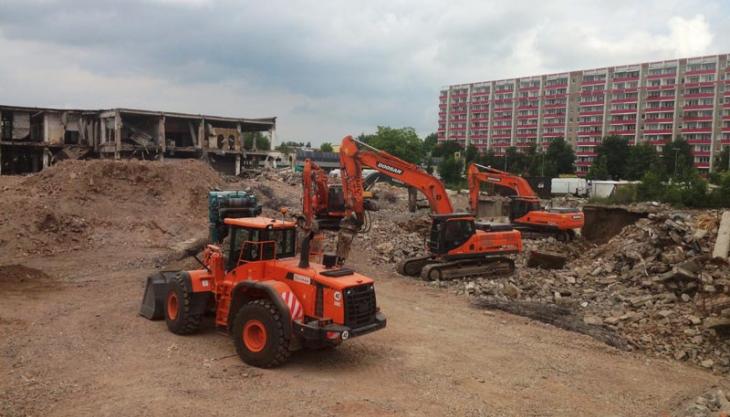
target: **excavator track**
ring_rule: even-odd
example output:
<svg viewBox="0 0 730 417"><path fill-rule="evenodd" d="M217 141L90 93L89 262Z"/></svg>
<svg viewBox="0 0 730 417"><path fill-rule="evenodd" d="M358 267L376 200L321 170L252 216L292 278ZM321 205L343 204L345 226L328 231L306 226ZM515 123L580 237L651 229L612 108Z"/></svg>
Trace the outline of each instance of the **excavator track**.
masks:
<svg viewBox="0 0 730 417"><path fill-rule="evenodd" d="M409 276L419 276L423 268L430 263L437 262L430 255L426 255L421 257L407 258L402 260L398 262L397 267L397 272L402 275Z"/></svg>
<svg viewBox="0 0 730 417"><path fill-rule="evenodd" d="M442 280L449 280L474 276L497 275L502 275L511 274L515 269L515 265L514 260L508 257L497 256L483 258L431 263L424 266L420 273L420 278L427 281Z"/></svg>

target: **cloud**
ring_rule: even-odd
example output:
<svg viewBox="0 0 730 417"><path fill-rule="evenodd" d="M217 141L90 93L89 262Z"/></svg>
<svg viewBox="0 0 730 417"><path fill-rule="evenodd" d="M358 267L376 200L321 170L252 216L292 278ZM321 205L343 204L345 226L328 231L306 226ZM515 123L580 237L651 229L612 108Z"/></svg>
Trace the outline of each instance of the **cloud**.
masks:
<svg viewBox="0 0 730 417"><path fill-rule="evenodd" d="M28 105L64 105L70 107L122 106L245 116L278 116L280 138L314 142L333 141L346 134L372 130L378 125L413 126L422 136L435 130L438 90L444 85L730 51L726 50L730 33L729 8L721 1L648 0L640 3L624 0L607 3L597 1L503 2L488 0L461 0L455 1L373 0L362 3L327 0L280 1L188 0L132 0L124 2L92 0L42 1L7 0L0 4L0 96L3 102Z"/></svg>

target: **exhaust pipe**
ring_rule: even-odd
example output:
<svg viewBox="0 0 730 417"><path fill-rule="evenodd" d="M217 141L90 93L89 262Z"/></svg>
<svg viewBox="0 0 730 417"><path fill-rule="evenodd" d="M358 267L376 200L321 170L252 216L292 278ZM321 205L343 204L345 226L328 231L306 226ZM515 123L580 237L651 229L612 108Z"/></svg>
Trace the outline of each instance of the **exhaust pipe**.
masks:
<svg viewBox="0 0 730 417"><path fill-rule="evenodd" d="M309 258L311 246L311 241L314 236L314 232L309 232L305 237L302 242L299 265L297 265L301 268L309 268Z"/></svg>

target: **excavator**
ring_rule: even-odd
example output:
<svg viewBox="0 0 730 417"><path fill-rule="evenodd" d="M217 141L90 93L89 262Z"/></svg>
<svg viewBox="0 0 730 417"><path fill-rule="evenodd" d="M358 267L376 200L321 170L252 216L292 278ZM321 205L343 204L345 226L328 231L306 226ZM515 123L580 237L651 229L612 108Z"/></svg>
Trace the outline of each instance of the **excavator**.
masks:
<svg viewBox="0 0 730 417"><path fill-rule="evenodd" d="M469 191L470 210L476 215L478 211L478 203L481 183L487 183L513 190L516 195L511 196L510 207L510 220L515 228L523 232L524 237L551 235L562 241L572 240L575 236L575 230L584 227L584 214L577 208L543 208L537 195L524 178L493 168L473 163L468 166L467 175Z"/></svg>
<svg viewBox="0 0 730 417"><path fill-rule="evenodd" d="M326 230L335 231L339 230L340 222L345 215L345 208L342 188L341 184L330 184L327 173L312 160L306 159L303 166L302 177L303 192L302 201L302 213L300 226L305 230L313 230L317 231ZM364 191L366 211L377 211L377 206L372 199L372 192Z"/></svg>
<svg viewBox="0 0 730 417"><path fill-rule="evenodd" d="M522 251L521 233L510 226L477 226L473 215L466 213L456 213L441 181L426 172L414 164L402 160L388 153L347 136L341 141L340 152L341 176L345 207L345 215L342 220L338 236L337 251L338 263L347 257L352 240L364 221L365 205L363 193L362 167L368 167L416 189L425 195L432 209L432 222L428 245L429 255L405 259L398 264L397 270L401 275L418 276L425 280L441 280L499 273L511 273L514 269L514 261L508 256Z"/></svg>

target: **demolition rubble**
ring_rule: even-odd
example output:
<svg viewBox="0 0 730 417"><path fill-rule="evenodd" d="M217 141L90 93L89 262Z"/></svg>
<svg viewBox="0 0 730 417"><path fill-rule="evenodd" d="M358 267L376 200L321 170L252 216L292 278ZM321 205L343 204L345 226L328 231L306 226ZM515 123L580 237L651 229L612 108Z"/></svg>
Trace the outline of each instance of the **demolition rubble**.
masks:
<svg viewBox="0 0 730 417"><path fill-rule="evenodd" d="M717 234L720 213L711 211L682 211L656 206L654 212L624 229L605 244L595 244L580 238L568 244L550 238L539 240L524 240L524 253L518 256L516 273L508 276L486 277L430 283L473 298L476 305L503 309L589 334L620 348L639 350L680 361L686 361L717 372L730 372L730 345L724 339L730 332L730 268L726 262L710 259ZM375 249L371 259L374 264L393 267L402 258L424 253L429 224L428 216L424 214L408 218L389 209L376 213L371 231L361 238ZM531 258L536 254L551 254L566 265L557 269L531 267ZM393 225L400 229L400 233L393 233Z"/></svg>

